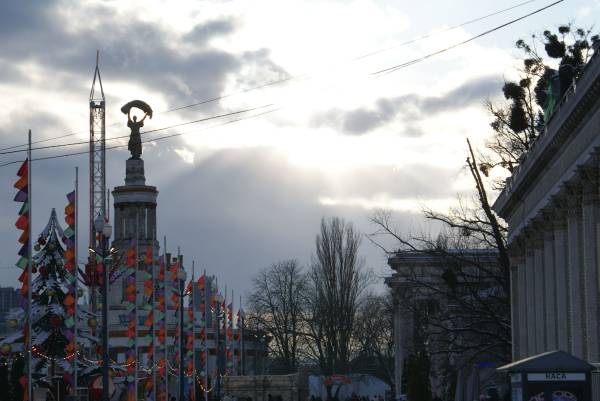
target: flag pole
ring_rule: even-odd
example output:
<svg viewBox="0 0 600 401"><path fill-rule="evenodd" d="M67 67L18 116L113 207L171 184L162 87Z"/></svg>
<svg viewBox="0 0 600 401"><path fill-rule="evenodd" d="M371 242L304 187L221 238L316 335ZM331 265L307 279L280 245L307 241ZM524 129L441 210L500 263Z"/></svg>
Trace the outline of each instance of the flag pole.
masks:
<svg viewBox="0 0 600 401"><path fill-rule="evenodd" d="M178 319L179 317L178 343L179 354L178 373L178 385L180 401L184 397L184 393L183 389L184 385L184 349L183 345L184 315L184 310L185 280L179 280L179 273L183 268L181 261L180 247L178 245L177 250L177 286L177 291L180 295L178 308L179 312Z"/></svg>
<svg viewBox="0 0 600 401"><path fill-rule="evenodd" d="M28 282L27 329L27 352L28 350L27 361L28 378L27 382L28 386L27 391L28 397L28 401L33 401L32 364L32 286L33 282L32 277L33 249L32 251L32 226L33 222L32 217L32 193L31 170L31 152L32 136L31 129L28 130L28 148L27 152L28 156L28 173L28 212L29 216L28 232L28 253L27 278Z"/></svg>
<svg viewBox="0 0 600 401"><path fill-rule="evenodd" d="M79 269L78 267L78 168L76 165L75 170L75 209L74 213L75 217L74 255L75 262L74 277L74 291L75 295L74 310L74 315L75 319L74 326L74 340L75 346L73 358L74 358L74 394L77 399L78 385L77 359L78 353L77 349L78 343L78 276Z"/></svg>
<svg viewBox="0 0 600 401"><path fill-rule="evenodd" d="M135 277L135 304L134 312L135 326L134 357L134 400L138 400L138 334L139 336L138 327L138 281L139 259L139 210L136 213L136 234L135 267L134 275Z"/></svg>
<svg viewBox="0 0 600 401"><path fill-rule="evenodd" d="M151 266L152 274L152 308L151 313L153 314L152 327L152 356L153 354L151 369L152 367L153 381L153 401L158 401L156 400L157 392L157 388L156 373L158 369L158 356L156 352L156 329L157 325L156 292L156 287L155 262L157 254L155 252L154 246L156 242L156 237L155 226L152 235L152 262Z"/></svg>
<svg viewBox="0 0 600 401"><path fill-rule="evenodd" d="M191 400L195 401L196 389L196 375L195 352L196 330L196 318L195 311L196 307L195 296L195 289L196 285L195 278L195 259L192 262L192 287L191 294L192 320L192 344L191 348L192 352L192 367L191 371L192 379L192 386L191 390L192 394L190 398Z"/></svg>
<svg viewBox="0 0 600 401"><path fill-rule="evenodd" d="M233 294L233 287L231 290L231 311L228 313L231 313L231 322L229 322L231 333L231 372L232 376L237 376L237 366L235 362L235 332L234 334L235 327L233 324L233 312L235 297Z"/></svg>
<svg viewBox="0 0 600 401"><path fill-rule="evenodd" d="M164 321L165 325L164 357L165 367L165 384L166 382L165 391L165 401L169 401L169 364L168 341L169 337L168 332L168 318L169 314L168 312L169 306L168 299L167 295L169 294L168 278L170 271L169 272L170 261L167 257L167 240L166 235L163 238L163 245L164 249L163 251L165 267L163 279L164 281L165 313Z"/></svg>
<svg viewBox="0 0 600 401"><path fill-rule="evenodd" d="M245 360L244 355L244 308L242 308L242 297L240 294L240 324L239 322L240 328L239 327L240 333L240 370L243 377L246 373L246 369L245 371L244 367Z"/></svg>
<svg viewBox="0 0 600 401"><path fill-rule="evenodd" d="M228 339L227 335L228 325L228 314L227 293L228 293L227 289L227 285L225 285L224 294L224 301L223 305L224 307L223 320L224 348L224 356L225 362L224 373L221 374L227 377L228 363L228 357L227 357L229 349Z"/></svg>
<svg viewBox="0 0 600 401"><path fill-rule="evenodd" d="M220 317L221 301L219 300L220 294L218 288L218 277L215 277L216 302L215 313L215 317L216 345L215 349L216 361L216 372L215 379L216 399L220 399L220 377L221 373L220 354L221 349L220 344L220 336L221 326Z"/></svg>
<svg viewBox="0 0 600 401"><path fill-rule="evenodd" d="M206 269L204 269L205 284L204 297L204 309L203 313L204 327L204 336L205 358L205 366L204 370L205 372L204 385L204 389L205 401L208 401L208 378L209 374L208 365L209 354L208 341L208 319L207 308L211 309L210 308L210 299L208 296L209 292L207 290L209 287L207 283L211 283L212 286L212 281L206 280Z"/></svg>

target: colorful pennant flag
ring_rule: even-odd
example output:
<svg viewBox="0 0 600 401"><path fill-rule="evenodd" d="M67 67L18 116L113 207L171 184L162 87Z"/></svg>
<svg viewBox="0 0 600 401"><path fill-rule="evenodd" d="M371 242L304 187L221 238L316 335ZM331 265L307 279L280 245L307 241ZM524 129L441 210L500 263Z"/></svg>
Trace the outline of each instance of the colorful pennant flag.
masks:
<svg viewBox="0 0 600 401"><path fill-rule="evenodd" d="M137 399L136 390L136 381L137 357L136 353L137 329L137 301L136 290L137 254L137 244L136 239L132 239L129 247L126 252L125 285L125 299L124 301L125 309L128 313L127 318L128 322L126 334L128 339L125 366L125 381L127 384L127 401L134 401Z"/></svg>
<svg viewBox="0 0 600 401"><path fill-rule="evenodd" d="M18 191L13 200L22 204L19 211L19 216L15 224L16 228L23 231L17 241L22 245L18 253L20 257L15 265L23 270L19 278L21 284L20 294L22 297L22 304L23 308L26 312L25 317L25 323L23 326L23 343L26 350L31 348L31 342L29 330L29 324L31 305L31 300L29 296L29 288L31 281L29 270L31 257L30 252L30 220L29 178L29 161L27 158L20 167L17 173L18 179L14 186ZM30 391L28 376L24 374L19 380L24 390L24 400L28 400ZM31 365L25 368L31 369ZM30 357L28 363L30 363Z"/></svg>
<svg viewBox="0 0 600 401"><path fill-rule="evenodd" d="M76 242L76 191L73 191L66 195L68 203L65 209L65 221L68 227L63 232L63 236L62 240L65 245L65 251L63 256L65 260L66 280L68 284L68 290L67 294L63 300L66 310L67 315L73 319L65 322L67 327L64 332L66 338L71 339L65 348L66 355L73 355L72 362L64 374L65 381L72 387L75 385L75 377L77 374L77 359L75 355L77 343L76 325L77 317L76 311L77 305L77 281Z"/></svg>

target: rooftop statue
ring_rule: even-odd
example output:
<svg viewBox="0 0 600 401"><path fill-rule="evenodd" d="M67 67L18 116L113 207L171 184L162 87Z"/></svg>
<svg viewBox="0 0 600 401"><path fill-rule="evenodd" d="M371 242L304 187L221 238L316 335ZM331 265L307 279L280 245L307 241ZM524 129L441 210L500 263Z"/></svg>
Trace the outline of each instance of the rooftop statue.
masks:
<svg viewBox="0 0 600 401"><path fill-rule="evenodd" d="M143 127L145 118L148 116L152 118L153 111L149 105L143 101L139 100L133 100L122 106L121 111L128 116L128 121L127 125L131 131L127 149L131 152L131 159L135 159L137 160L141 158L142 150L142 145L140 132L140 128ZM138 121L136 116L131 117L131 108L137 108L144 112L144 116Z"/></svg>

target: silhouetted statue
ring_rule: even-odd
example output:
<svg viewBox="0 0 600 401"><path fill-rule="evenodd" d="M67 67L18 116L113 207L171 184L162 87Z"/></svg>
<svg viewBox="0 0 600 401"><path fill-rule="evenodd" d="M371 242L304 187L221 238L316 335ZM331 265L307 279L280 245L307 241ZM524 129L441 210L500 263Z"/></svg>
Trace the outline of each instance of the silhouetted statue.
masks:
<svg viewBox="0 0 600 401"><path fill-rule="evenodd" d="M144 125L143 123L147 115L146 113L143 118L138 122L136 116L133 116L133 120L131 117L129 112L128 115L128 126L131 130L130 136L128 144L128 149L131 153L131 159L140 159L142 152L142 145L141 141L140 128Z"/></svg>
<svg viewBox="0 0 600 401"><path fill-rule="evenodd" d="M147 116L152 117L152 109L148 104L140 100L135 100L128 103L121 108L121 111L128 116L128 121L127 125L131 131L127 149L131 152L131 159L140 159L142 152L142 145L140 132L140 128L144 126L144 121ZM130 110L134 107L140 109L145 113L143 118L138 121L136 116L131 117Z"/></svg>

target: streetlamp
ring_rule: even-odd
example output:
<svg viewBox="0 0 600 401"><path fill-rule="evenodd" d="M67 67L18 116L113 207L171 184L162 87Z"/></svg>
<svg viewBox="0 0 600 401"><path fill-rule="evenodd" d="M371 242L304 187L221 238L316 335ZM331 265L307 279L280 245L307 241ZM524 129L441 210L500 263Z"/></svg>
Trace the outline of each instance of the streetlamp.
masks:
<svg viewBox="0 0 600 401"><path fill-rule="evenodd" d="M95 231L100 235L100 249L102 260L103 271L102 294L102 330L103 334L102 343L103 358L102 371L102 401L110 401L109 390L109 337L108 306L109 302L108 297L109 275L109 270L107 264L109 263L108 246L108 240L112 233L112 227L109 223L104 221L104 217L99 214L94 222Z"/></svg>
<svg viewBox="0 0 600 401"><path fill-rule="evenodd" d="M179 297L180 303L179 307L180 312L179 333L179 347L180 345L179 356L179 401L184 401L184 377L185 379L184 370L184 353L185 349L184 338L184 305L185 287L185 283L187 276L187 274L181 266L177 274L177 277L179 281Z"/></svg>

